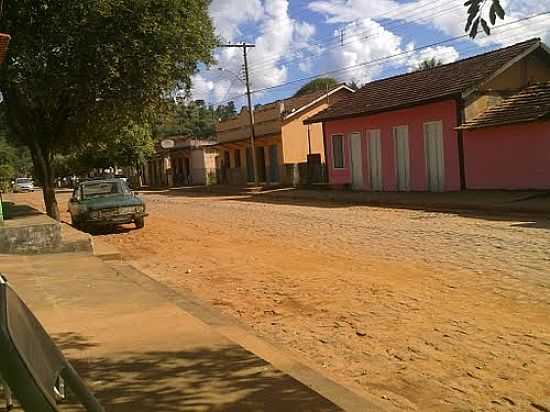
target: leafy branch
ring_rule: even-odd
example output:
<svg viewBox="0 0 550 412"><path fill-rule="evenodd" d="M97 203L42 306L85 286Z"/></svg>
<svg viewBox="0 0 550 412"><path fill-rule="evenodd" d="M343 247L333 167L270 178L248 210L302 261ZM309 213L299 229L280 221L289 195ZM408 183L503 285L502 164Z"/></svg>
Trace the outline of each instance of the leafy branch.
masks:
<svg viewBox="0 0 550 412"><path fill-rule="evenodd" d="M468 17L465 29L469 34L471 38L475 38L479 32L480 26L487 35L491 35L491 29L488 22L482 15L488 1L492 1L489 8L489 19L491 26L495 25L497 18L502 20L505 16L505 12L500 3L500 0L467 0L464 4L468 9L467 11Z"/></svg>

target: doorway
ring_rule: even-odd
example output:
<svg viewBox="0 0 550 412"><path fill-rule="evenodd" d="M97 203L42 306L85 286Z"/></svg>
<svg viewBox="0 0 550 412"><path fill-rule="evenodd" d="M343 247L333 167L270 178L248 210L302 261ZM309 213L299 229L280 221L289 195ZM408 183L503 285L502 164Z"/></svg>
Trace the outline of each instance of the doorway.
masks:
<svg viewBox="0 0 550 412"><path fill-rule="evenodd" d="M276 145L272 145L269 147L270 161L270 175L269 177L270 183L278 183L279 181L279 174L278 151L278 146Z"/></svg>
<svg viewBox="0 0 550 412"><path fill-rule="evenodd" d="M252 151L250 147L246 147L246 161L247 181L250 182L254 182L254 175L253 164Z"/></svg>
<svg viewBox="0 0 550 412"><path fill-rule="evenodd" d="M383 191L382 169L381 138L380 130L367 130L368 150L368 165L370 182L369 180L369 189L372 191Z"/></svg>
<svg viewBox="0 0 550 412"><path fill-rule="evenodd" d="M444 153L443 130L442 123L441 121L424 123L424 144L426 164L427 182L427 187L429 191L438 192L444 191L445 183L444 168Z"/></svg>
<svg viewBox="0 0 550 412"><path fill-rule="evenodd" d="M362 149L362 138L360 133L353 133L350 135L351 159L352 183L352 188L357 191L363 187L363 172Z"/></svg>
<svg viewBox="0 0 550 412"><path fill-rule="evenodd" d="M393 128L395 162L396 182L396 191L410 191L410 162L409 145L408 126L399 126Z"/></svg>
<svg viewBox="0 0 550 412"><path fill-rule="evenodd" d="M259 182L265 182L266 180L266 163L264 147L263 146L261 147L257 147L256 149L257 155L256 160L257 158L257 168L258 178Z"/></svg>

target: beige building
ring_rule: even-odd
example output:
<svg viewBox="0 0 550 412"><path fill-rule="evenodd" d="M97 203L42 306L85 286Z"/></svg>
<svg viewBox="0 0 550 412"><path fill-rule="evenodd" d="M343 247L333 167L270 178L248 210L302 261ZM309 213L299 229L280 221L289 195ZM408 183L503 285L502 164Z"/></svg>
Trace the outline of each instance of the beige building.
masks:
<svg viewBox="0 0 550 412"><path fill-rule="evenodd" d="M211 141L198 139L184 136L175 136L163 140L164 146L160 143L156 144L154 156L147 162L142 171L143 183L148 186L164 187L168 187L188 185L204 185L216 183L216 163L217 151L213 147Z"/></svg>
<svg viewBox="0 0 550 412"><path fill-rule="evenodd" d="M332 104L353 93L352 89L343 84L326 92L315 92L263 105L255 110L255 146L259 180L263 183L274 184L292 184L297 182L309 163L309 170L316 168L321 169L325 161L322 124L303 125L304 120L327 108ZM243 184L254 181L253 163L250 138L250 132L248 107L243 109L238 116L219 123L216 128L218 157L217 161L218 175L218 183L235 184Z"/></svg>

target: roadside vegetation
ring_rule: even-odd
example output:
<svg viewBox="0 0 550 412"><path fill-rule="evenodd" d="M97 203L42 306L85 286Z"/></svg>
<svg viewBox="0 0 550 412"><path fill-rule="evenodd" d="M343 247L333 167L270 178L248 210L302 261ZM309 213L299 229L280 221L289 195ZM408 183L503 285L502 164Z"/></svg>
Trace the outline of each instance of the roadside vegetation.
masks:
<svg viewBox="0 0 550 412"><path fill-rule="evenodd" d="M0 73L0 79L9 129L16 140L29 148L36 175L42 184L47 214L56 219L60 218L55 193L55 181L54 160L57 156L94 151L99 147L107 148L119 138L140 147L148 126L166 103L166 94L173 90L190 91L191 77L201 62L208 64L212 62L212 51L217 43L212 23L208 15L207 2L199 0L127 0L87 2L60 2L52 0L21 0L5 3L0 30L11 34L12 38L6 61Z"/></svg>

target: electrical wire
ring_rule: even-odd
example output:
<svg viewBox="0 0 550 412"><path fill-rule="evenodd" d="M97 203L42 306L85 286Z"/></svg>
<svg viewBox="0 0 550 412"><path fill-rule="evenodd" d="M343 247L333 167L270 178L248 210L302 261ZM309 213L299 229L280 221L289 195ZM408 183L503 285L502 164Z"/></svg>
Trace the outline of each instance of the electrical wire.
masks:
<svg viewBox="0 0 550 412"><path fill-rule="evenodd" d="M462 40L469 37L469 33L453 37L421 46L395 54L367 61L354 65L342 67L334 70L319 73L315 75L289 81L281 84L254 90L250 93L254 94L261 93L272 90L279 89L302 82L310 81L323 76L345 72L364 67L370 67L383 64L389 60L399 58L423 50ZM510 22L499 25L493 31L494 35L498 35L500 30L522 22L534 19L546 15L550 14L550 11L545 11ZM240 97L242 95L237 95L225 101L214 104L222 104ZM477 39L489 38L484 34ZM480 46L475 46L474 50L479 50ZM519 30L524 29L520 27Z"/></svg>

